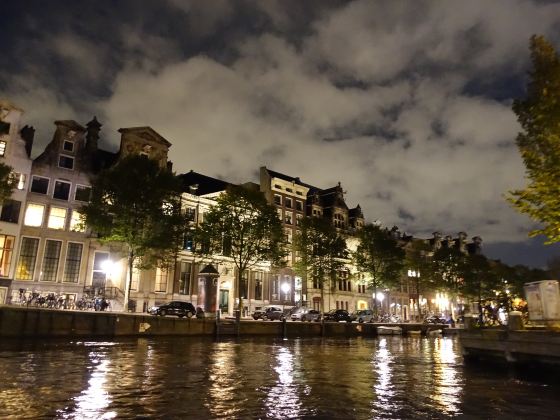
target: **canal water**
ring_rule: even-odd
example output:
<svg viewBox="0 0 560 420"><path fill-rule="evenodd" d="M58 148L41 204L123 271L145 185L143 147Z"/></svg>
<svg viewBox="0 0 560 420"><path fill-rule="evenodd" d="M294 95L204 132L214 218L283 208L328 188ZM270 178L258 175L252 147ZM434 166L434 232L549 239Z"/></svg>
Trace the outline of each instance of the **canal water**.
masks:
<svg viewBox="0 0 560 420"><path fill-rule="evenodd" d="M259 419L320 418L331 419L500 418L509 419L532 418L558 418L560 411L560 385L553 380L485 366L464 366L457 338L382 337L345 339L325 338L287 339L249 338L227 341L216 341L204 338L147 338L112 341L0 341L0 418L97 419L124 418Z"/></svg>

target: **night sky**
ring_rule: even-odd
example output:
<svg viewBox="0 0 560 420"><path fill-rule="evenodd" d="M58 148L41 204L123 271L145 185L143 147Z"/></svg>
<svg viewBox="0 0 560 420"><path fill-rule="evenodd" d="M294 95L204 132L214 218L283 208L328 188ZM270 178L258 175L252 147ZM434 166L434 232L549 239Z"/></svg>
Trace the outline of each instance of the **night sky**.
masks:
<svg viewBox="0 0 560 420"><path fill-rule="evenodd" d="M524 186L524 168L514 141L519 128L511 108L512 99L523 95L529 61L528 40L533 33L543 34L560 48L560 3L547 1L496 0L466 1L248 1L127 0L123 1L26 1L2 2L1 25L0 95L26 110L24 122L37 128L34 157L52 137L55 119L74 119L85 125L95 114L104 125L102 146L115 151L119 140L117 128L149 125L174 144L169 155L177 172L193 170L233 182L258 181L258 168L262 165L325 189L341 181L349 207L360 203L368 219L419 237L430 237L433 231L454 235L461 230L484 239L484 254L507 262L542 267L551 256L560 254L560 247L542 247L543 239L527 240L531 220L511 209L503 198L506 191Z"/></svg>

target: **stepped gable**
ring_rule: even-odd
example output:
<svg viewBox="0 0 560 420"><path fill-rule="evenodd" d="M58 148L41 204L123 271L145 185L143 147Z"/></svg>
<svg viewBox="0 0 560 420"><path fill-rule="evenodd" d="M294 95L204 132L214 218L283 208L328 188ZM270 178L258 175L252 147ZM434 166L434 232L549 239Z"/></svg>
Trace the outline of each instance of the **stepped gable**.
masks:
<svg viewBox="0 0 560 420"><path fill-rule="evenodd" d="M215 178L195 172L192 170L187 173L179 175L182 183L182 191L199 196L218 192L226 190L228 186L233 185L234 184Z"/></svg>
<svg viewBox="0 0 560 420"><path fill-rule="evenodd" d="M355 208L349 209L349 217L354 219L355 218L364 218L363 213L360 205L358 204Z"/></svg>

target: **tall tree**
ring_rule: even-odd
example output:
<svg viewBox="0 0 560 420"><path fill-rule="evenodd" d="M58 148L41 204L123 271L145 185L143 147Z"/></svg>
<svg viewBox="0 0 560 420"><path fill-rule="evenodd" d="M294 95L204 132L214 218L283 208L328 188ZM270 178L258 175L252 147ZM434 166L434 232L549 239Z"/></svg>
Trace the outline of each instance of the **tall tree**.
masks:
<svg viewBox="0 0 560 420"><path fill-rule="evenodd" d="M435 267L432 260L432 255L433 253L431 245L426 241L413 239L409 246L406 248L406 262L409 273L409 281L413 281L414 291L414 302L419 314L420 312L420 307L419 303L420 295L428 290L432 290L435 283L436 274L434 271Z"/></svg>
<svg viewBox="0 0 560 420"><path fill-rule="evenodd" d="M81 208L85 224L98 234L102 243L115 242L124 245L128 264L128 279L125 286L125 308L127 308L133 272L133 268L146 269L157 265L166 270L178 247L180 238L175 233L185 222L180 212L180 203L181 183L169 169L160 167L156 161L140 155L129 155L120 160L112 167L100 173L92 182L92 193L90 202Z"/></svg>
<svg viewBox="0 0 560 420"><path fill-rule="evenodd" d="M452 246L443 246L435 251L432 260L434 266L433 270L434 276L434 287L445 290L450 293L455 297L461 294L464 283L464 275L466 267L466 255L456 248Z"/></svg>
<svg viewBox="0 0 560 420"><path fill-rule="evenodd" d="M6 200L10 198L13 192L14 186L14 180L12 177L12 167L0 162L0 205Z"/></svg>
<svg viewBox="0 0 560 420"><path fill-rule="evenodd" d="M461 290L464 296L478 303L479 315L479 320L482 324L483 318L483 313L482 300L490 298L495 298L495 293L500 287L500 279L497 273L493 268L485 256L478 254L465 256L465 261L463 273L463 284Z"/></svg>
<svg viewBox="0 0 560 420"><path fill-rule="evenodd" d="M268 204L263 194L259 191L237 186L230 186L225 193L216 198L216 204L204 215L203 222L196 228L194 235L196 244L195 252L202 255L223 255L231 257L237 270L237 293L241 309L242 303L242 279L245 271L259 263L269 261L273 267L283 265L284 249L284 238L282 225L275 208ZM238 317L242 314L238 310Z"/></svg>
<svg viewBox="0 0 560 420"><path fill-rule="evenodd" d="M348 255L346 241L337 231L335 227L327 219L321 218L313 217L311 218L304 218L301 223L300 228L294 239L294 247L298 256L294 266L296 272L307 282L310 276L317 282L321 293L321 307L323 313L325 310L325 287L329 287L333 288L338 272L344 268L345 264L344 260Z"/></svg>
<svg viewBox="0 0 560 420"><path fill-rule="evenodd" d="M526 176L529 182L526 188L509 192L508 201L519 211L526 214L534 220L541 223L542 227L531 232L531 236L542 234L548 237L548 243L560 242L560 59L553 46L543 36L532 36L530 44L532 68L525 98L513 101L513 109L523 129L515 139L526 168Z"/></svg>
<svg viewBox="0 0 560 420"><path fill-rule="evenodd" d="M405 252L399 245L396 239L394 239L389 231L373 224L366 224L357 234L359 242L353 257L356 265L359 270L370 275L369 286L373 291L374 313L378 314L377 301L377 290L382 287L390 287L399 283L405 267Z"/></svg>

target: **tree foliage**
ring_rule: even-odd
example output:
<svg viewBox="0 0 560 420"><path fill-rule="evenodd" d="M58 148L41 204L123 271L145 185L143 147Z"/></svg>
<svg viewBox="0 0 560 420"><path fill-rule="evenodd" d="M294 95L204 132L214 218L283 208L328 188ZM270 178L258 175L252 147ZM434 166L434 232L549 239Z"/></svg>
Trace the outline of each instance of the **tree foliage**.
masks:
<svg viewBox="0 0 560 420"><path fill-rule="evenodd" d="M516 142L525 165L528 184L524 189L511 191L508 200L518 211L526 214L534 220L541 223L542 227L531 232L531 236L542 234L548 237L548 243L560 242L560 59L553 46L543 36L532 36L530 44L532 68L525 98L513 101L513 109L522 128L517 137Z"/></svg>
<svg viewBox="0 0 560 420"><path fill-rule="evenodd" d="M225 193L218 197L215 204L208 212L204 214L203 221L196 229L194 233L196 253L207 256L218 255L224 255L232 258L237 270L238 297L240 302L242 297L241 291L242 277L245 271L259 263L268 261L274 266L282 265L285 254L283 229L275 208L268 204L264 196L260 191L248 189L241 186L230 186Z"/></svg>
<svg viewBox="0 0 560 420"><path fill-rule="evenodd" d="M129 288L132 277L133 267L148 268L158 265L167 268L179 245L179 235L175 233L185 225L185 220L180 210L180 183L173 173L166 168L161 168L156 161L140 155L129 155L120 160L112 167L100 173L92 182L92 193L90 202L81 208L87 226L99 235L99 240L104 243L115 242L125 245L129 269L129 281L125 291L125 305L128 300Z"/></svg>
<svg viewBox="0 0 560 420"><path fill-rule="evenodd" d="M13 192L14 186L14 180L12 177L12 169L10 166L0 162L0 205L6 200L10 198Z"/></svg>
<svg viewBox="0 0 560 420"><path fill-rule="evenodd" d="M466 271L467 256L455 247L451 246L443 246L435 251L432 260L433 265L434 283L435 288L445 290L455 296L460 295L462 291L465 269Z"/></svg>
<svg viewBox="0 0 560 420"><path fill-rule="evenodd" d="M357 234L359 242L353 257L358 270L370 275L369 285L373 290L374 296L377 296L377 290L380 288L390 287L399 284L405 265L405 252L399 245L396 239L393 238L388 230L372 224L366 224ZM374 297L374 311L377 311L377 299Z"/></svg>
<svg viewBox="0 0 560 420"><path fill-rule="evenodd" d="M295 270L306 282L311 277L317 281L321 292L321 303L323 312L325 302L324 295L325 287L334 287L338 272L345 267L344 261L348 256L346 241L337 231L330 221L322 218L313 217L309 218L304 218L301 223L300 228L294 239L294 248L298 254L298 258L294 265Z"/></svg>
<svg viewBox="0 0 560 420"><path fill-rule="evenodd" d="M435 265L432 258L433 251L431 246L427 241L419 240L413 240L408 247L406 251L406 264L408 269L414 271L408 280L413 282L415 292L414 297L415 304L418 310L420 310L419 297L423 294L433 289L437 278L437 274L435 271Z"/></svg>

